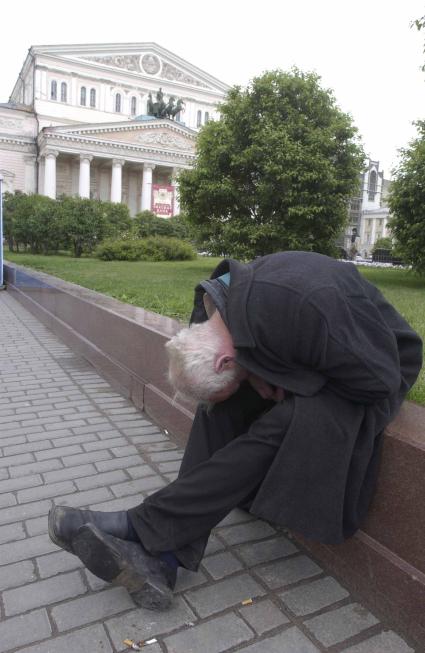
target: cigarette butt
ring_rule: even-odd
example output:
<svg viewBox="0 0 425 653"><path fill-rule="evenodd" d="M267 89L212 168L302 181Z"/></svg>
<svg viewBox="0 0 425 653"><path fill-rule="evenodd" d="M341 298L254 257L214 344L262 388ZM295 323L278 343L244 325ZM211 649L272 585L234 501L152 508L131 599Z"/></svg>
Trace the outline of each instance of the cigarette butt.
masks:
<svg viewBox="0 0 425 653"><path fill-rule="evenodd" d="M122 642L125 644L125 645L133 650L141 650L141 645L143 645L143 643L137 643L132 640L128 639L127 639Z"/></svg>
<svg viewBox="0 0 425 653"><path fill-rule="evenodd" d="M253 604L253 602L252 598L248 598L250 599L246 599L242 601L242 605L249 605Z"/></svg>
<svg viewBox="0 0 425 653"><path fill-rule="evenodd" d="M146 639L145 644L149 645L150 644L156 643L157 641L156 637L151 639L147 640Z"/></svg>

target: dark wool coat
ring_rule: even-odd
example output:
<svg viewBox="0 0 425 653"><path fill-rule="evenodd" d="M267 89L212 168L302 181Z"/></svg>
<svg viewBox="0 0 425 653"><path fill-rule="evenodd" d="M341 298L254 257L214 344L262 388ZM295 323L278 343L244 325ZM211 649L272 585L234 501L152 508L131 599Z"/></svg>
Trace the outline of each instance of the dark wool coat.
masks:
<svg viewBox="0 0 425 653"><path fill-rule="evenodd" d="M395 416L406 394L415 381L422 365L422 344L419 337L376 288L361 276L354 265L313 253L285 252L262 257L248 264L226 259L213 271L212 280L230 271L226 319L237 353L237 360L243 367L293 395L293 401L278 404L254 422L251 428L269 433L287 423L287 412L291 406L292 415L280 448L252 504L251 512L257 516L277 522L310 538L329 543L339 543L355 532L364 518L375 487L383 429ZM200 322L207 319L202 300L204 289L200 284L195 291L195 304L191 322Z"/></svg>

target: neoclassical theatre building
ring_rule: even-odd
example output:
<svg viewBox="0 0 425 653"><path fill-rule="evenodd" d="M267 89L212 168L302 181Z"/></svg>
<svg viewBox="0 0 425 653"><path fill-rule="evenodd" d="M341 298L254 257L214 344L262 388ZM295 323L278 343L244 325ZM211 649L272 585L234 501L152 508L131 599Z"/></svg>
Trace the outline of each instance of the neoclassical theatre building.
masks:
<svg viewBox="0 0 425 653"><path fill-rule="evenodd" d="M199 128L209 120L218 118L217 106L229 89L227 85L155 43L132 43L126 44L33 46L29 50L8 102L0 104L0 171L4 180L4 190L43 194L53 198L65 194L127 203L132 215L148 208L165 218L179 213L178 192L178 172L193 165L196 135Z"/></svg>

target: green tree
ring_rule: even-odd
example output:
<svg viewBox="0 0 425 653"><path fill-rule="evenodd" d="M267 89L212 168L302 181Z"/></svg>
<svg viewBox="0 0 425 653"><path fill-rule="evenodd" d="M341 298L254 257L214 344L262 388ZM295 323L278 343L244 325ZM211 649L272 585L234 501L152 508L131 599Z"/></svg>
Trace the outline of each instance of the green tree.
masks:
<svg viewBox="0 0 425 653"><path fill-rule="evenodd" d="M417 30L420 31L425 28L425 15L411 22L411 27L416 27ZM425 63L422 67L422 69L425 73ZM423 53L425 56L425 45L423 48Z"/></svg>
<svg viewBox="0 0 425 653"><path fill-rule="evenodd" d="M135 215L133 220L134 230L137 237L145 238L151 236L164 236L173 237L186 240L190 240L190 227L187 223L186 219L182 216L174 216L170 218L163 218L158 216L149 210L145 210Z"/></svg>
<svg viewBox="0 0 425 653"><path fill-rule="evenodd" d="M16 239L16 220L20 205L23 204L24 199L26 196L20 191L15 191L15 193L6 192L3 197L3 231L4 237L7 241L9 249L12 253L15 249L18 253L20 244Z"/></svg>
<svg viewBox="0 0 425 653"><path fill-rule="evenodd" d="M400 161L396 170L389 197L389 206L393 217L390 222L391 231L396 240L396 252L419 273L425 275L425 121L416 122L418 137L412 141L407 148L401 150Z"/></svg>
<svg viewBox="0 0 425 653"><path fill-rule="evenodd" d="M106 235L109 237L117 237L131 229L132 221L130 215L128 206L123 203L118 203L106 201L92 200L92 202L98 202L106 222Z"/></svg>
<svg viewBox="0 0 425 653"><path fill-rule="evenodd" d="M376 241L373 246L372 253L376 250L379 249L383 249L387 250L392 251L393 247L392 239L389 237L381 237L376 240Z"/></svg>
<svg viewBox="0 0 425 653"><path fill-rule="evenodd" d="M62 224L62 229L65 237L66 243L72 250L74 256L78 258L85 252L90 253L103 239L108 233L108 224L105 213L102 206L103 202L84 198L64 196L58 201Z"/></svg>
<svg viewBox="0 0 425 653"><path fill-rule="evenodd" d="M331 92L320 87L318 75L293 69L289 72L273 71L254 79L246 89L234 87L220 108L221 121L207 123L200 132L197 145L197 160L193 169L180 174L180 196L182 206L189 220L198 230L199 239L210 252L218 255L227 254L248 258L284 249L301 249L331 254L334 241L346 223L348 200L358 184L358 177L363 165L364 155L350 117L339 109Z"/></svg>
<svg viewBox="0 0 425 653"><path fill-rule="evenodd" d="M7 194L5 201L5 233L9 243L9 247L19 249L20 244L31 249L31 252L47 254L58 250L63 241L60 218L55 200L41 195L28 195L18 192L14 194Z"/></svg>

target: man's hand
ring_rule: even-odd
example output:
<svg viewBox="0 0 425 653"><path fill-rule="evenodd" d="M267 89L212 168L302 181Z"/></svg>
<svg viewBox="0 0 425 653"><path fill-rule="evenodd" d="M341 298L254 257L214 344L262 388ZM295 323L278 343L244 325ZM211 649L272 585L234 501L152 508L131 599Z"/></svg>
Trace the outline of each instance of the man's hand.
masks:
<svg viewBox="0 0 425 653"><path fill-rule="evenodd" d="M285 392L283 388L277 387L270 384L260 377L252 373L248 375L248 380L251 385L258 393L263 399L267 399L272 400L279 402L283 401L285 396Z"/></svg>

